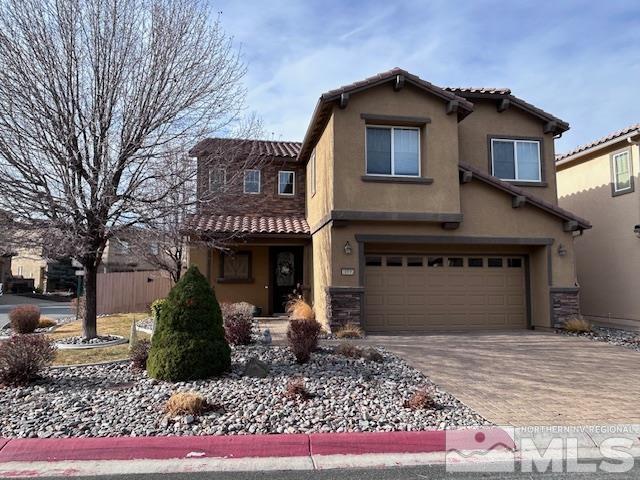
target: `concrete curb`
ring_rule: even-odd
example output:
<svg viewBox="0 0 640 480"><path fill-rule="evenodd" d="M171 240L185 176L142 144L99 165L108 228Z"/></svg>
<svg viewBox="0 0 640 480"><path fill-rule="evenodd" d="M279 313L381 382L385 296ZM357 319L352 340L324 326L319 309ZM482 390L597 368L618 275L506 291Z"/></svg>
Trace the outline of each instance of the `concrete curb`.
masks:
<svg viewBox="0 0 640 480"><path fill-rule="evenodd" d="M0 439L0 464L11 462L103 461L108 460L155 460L201 458L263 458L329 456L334 455L396 454L421 454L447 451L447 438L456 437L456 448L478 448L473 438L476 433L482 432L505 439L499 447L513 448L513 442L505 431L494 428L441 431L437 430L410 432L291 434L214 436L126 437L38 439Z"/></svg>

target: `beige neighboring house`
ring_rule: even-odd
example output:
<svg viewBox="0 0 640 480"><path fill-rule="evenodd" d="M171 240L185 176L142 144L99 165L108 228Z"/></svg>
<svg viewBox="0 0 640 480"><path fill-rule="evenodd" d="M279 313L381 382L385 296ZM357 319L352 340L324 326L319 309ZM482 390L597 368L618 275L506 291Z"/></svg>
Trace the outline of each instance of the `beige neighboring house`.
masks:
<svg viewBox="0 0 640 480"><path fill-rule="evenodd" d="M20 279L34 279L34 287L45 292L64 291L75 290L76 286L75 270L71 264L71 260L67 258L51 258L46 255L43 248L29 247L31 248L17 248L11 262L11 276Z"/></svg>
<svg viewBox="0 0 640 480"><path fill-rule="evenodd" d="M302 291L312 303L319 321L335 326L349 322L360 324L367 332L414 332L549 328L578 313L578 294L574 258L573 236L591 227L589 222L557 205L553 139L570 128L567 123L512 94L507 88L440 88L402 69L394 69L320 95L303 142L253 142L253 150L272 159L267 168L244 171L244 180L228 187L229 199L216 209L201 208L184 226L193 241L189 259L207 276L221 301L250 301L267 314L282 312L289 294ZM198 159L202 199L228 178L239 177L220 170L216 159L224 156L224 140L206 139L190 151ZM227 253L205 248L194 240L224 238L237 237Z"/></svg>
<svg viewBox="0 0 640 480"><path fill-rule="evenodd" d="M99 272L104 273L139 271L149 271L157 269L139 255L135 253L130 241L125 234L117 238L113 238L108 241L103 253ZM157 250L157 245L150 241L149 248Z"/></svg>
<svg viewBox="0 0 640 480"><path fill-rule="evenodd" d="M578 278L581 289L580 303L583 315L594 322L605 325L640 328L640 207L640 195L638 183L638 173L640 169L640 124L636 124L580 147L558 157L556 163L559 201L561 206L588 217L594 228L584 235L576 238L575 244Z"/></svg>

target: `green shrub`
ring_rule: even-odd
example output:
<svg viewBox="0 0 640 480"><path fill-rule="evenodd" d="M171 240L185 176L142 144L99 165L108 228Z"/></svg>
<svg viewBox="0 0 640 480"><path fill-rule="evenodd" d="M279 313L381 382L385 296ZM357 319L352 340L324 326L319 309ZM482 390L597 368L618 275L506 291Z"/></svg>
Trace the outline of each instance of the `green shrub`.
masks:
<svg viewBox="0 0 640 480"><path fill-rule="evenodd" d="M150 308L152 317L154 320L154 322L158 322L158 320L160 316L161 311L167 300L166 298L160 298L162 299L157 299L151 304Z"/></svg>
<svg viewBox="0 0 640 480"><path fill-rule="evenodd" d="M147 371L150 376L159 379L173 381L183 381L207 378L221 374L229 369L231 364L230 349L225 339L220 307L211 288L206 279L193 265L172 289L162 307L156 326L147 364Z"/></svg>

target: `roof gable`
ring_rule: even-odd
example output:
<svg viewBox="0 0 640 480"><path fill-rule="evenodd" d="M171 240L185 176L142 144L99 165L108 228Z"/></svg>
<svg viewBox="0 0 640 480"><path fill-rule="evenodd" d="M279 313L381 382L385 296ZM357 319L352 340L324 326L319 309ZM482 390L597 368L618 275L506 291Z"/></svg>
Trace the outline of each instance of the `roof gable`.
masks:
<svg viewBox="0 0 640 480"><path fill-rule="evenodd" d="M640 134L640 123L638 123L624 128L586 144L577 147L566 153L558 155L556 158L556 163L564 163L592 152L599 149L604 148L615 143L617 143L626 137L639 136Z"/></svg>

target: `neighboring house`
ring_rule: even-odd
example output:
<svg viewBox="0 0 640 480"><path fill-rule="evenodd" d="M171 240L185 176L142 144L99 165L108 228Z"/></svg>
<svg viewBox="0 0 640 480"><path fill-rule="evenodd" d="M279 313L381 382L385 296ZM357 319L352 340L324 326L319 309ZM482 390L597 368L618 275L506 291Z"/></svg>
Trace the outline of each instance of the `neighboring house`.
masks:
<svg viewBox="0 0 640 480"><path fill-rule="evenodd" d="M103 253L102 260L98 271L102 273L122 272L139 271L149 271L157 269L139 255L134 249L129 238L124 234L116 238L109 239ZM149 245L149 249L158 248L157 245L150 241Z"/></svg>
<svg viewBox="0 0 640 480"><path fill-rule="evenodd" d="M189 259L209 278L220 301L248 301L262 308L264 313L278 313L297 284L302 284L319 320L335 326L346 322L360 323L367 332L434 331L550 327L578 313L573 235L591 227L587 221L557 206L554 166L554 137L569 129L568 124L512 95L507 89L442 89L398 68L320 95L303 143L263 141L253 145L272 160L260 173L246 171L244 185L229 186L227 206L201 210L184 225L193 242ZM205 139L190 151L198 158L202 185L212 177L208 174L216 168L216 156L224 155L219 140ZM228 253L200 246L195 241L238 236Z"/></svg>
<svg viewBox="0 0 640 480"><path fill-rule="evenodd" d="M75 290L77 280L75 276L75 269L71 264L70 258L52 258L46 255L44 248L41 247L33 248L18 248L15 255L12 259L11 266L11 272L12 276L21 279L33 279L35 288L48 292Z"/></svg>
<svg viewBox="0 0 640 480"><path fill-rule="evenodd" d="M636 295L640 288L640 194L638 190L638 173L640 169L640 124L636 124L559 156L556 163L559 201L562 206L583 215L587 215L593 224L593 230L575 240L578 278L581 288L580 302L583 315L595 323L640 328L640 296Z"/></svg>

